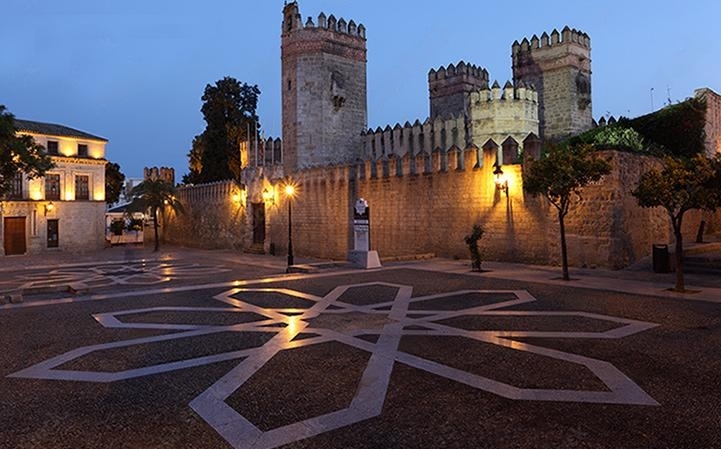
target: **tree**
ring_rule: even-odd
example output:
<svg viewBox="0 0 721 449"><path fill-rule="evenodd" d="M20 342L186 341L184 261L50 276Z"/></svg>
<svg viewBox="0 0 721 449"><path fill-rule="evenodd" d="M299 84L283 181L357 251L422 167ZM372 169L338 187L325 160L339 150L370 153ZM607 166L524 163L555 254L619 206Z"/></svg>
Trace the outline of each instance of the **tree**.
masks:
<svg viewBox="0 0 721 449"><path fill-rule="evenodd" d="M598 181L611 170L610 164L605 160L593 155L593 147L589 145L582 145L573 148L552 146L539 160L530 162L528 168L523 174L523 189L533 196L543 196L557 209L560 231L563 280L570 280L568 269L568 261L564 219L568 213L574 197L580 199L582 188L592 182Z"/></svg>
<svg viewBox="0 0 721 449"><path fill-rule="evenodd" d="M0 105L0 198L12 191L15 177L18 173L23 173L30 179L43 176L47 171L54 167L54 164L41 145L36 144L31 136L17 134L13 115L7 112L5 105Z"/></svg>
<svg viewBox="0 0 721 449"><path fill-rule="evenodd" d="M194 136L191 149L187 155L189 159L189 173L184 175L181 182L185 185L192 184L201 183L202 160L205 149L205 145L204 134Z"/></svg>
<svg viewBox="0 0 721 449"><path fill-rule="evenodd" d="M676 278L674 290L681 292L685 291L685 287L683 263L683 236L681 231L684 215L690 209L715 210L719 204L721 192L721 156L717 155L714 159L709 159L702 155L698 154L692 158L680 158L664 157L662 170L652 169L642 175L636 188L632 193L642 208L661 207L665 209L671 222L675 239Z"/></svg>
<svg viewBox="0 0 721 449"><path fill-rule="evenodd" d="M114 204L119 200L126 177L120 170L119 164L111 162L108 162L105 167L105 200L107 204Z"/></svg>
<svg viewBox="0 0 721 449"><path fill-rule="evenodd" d="M175 198L175 187L170 183L160 179L146 179L131 190L130 194L132 201L129 209L133 211L140 211L144 212L149 210L153 219L154 235L154 251L158 251L159 247L158 226L158 210L164 210L166 207L176 213L184 213L183 205Z"/></svg>
<svg viewBox="0 0 721 449"><path fill-rule="evenodd" d="M468 247L470 252L472 264L472 270L480 272L481 271L481 263L482 263L480 251L478 247L478 242L482 237L484 233L483 229L479 224L473 225L471 234L465 236L464 241Z"/></svg>
<svg viewBox="0 0 721 449"><path fill-rule="evenodd" d="M203 183L229 179L239 180L242 167L239 144L256 139L259 126L256 111L260 91L256 84L252 86L230 77L226 77L211 85L206 85L202 99L203 103L201 111L206 122L206 128L201 135L195 137L192 150L189 154L191 175L187 179Z"/></svg>

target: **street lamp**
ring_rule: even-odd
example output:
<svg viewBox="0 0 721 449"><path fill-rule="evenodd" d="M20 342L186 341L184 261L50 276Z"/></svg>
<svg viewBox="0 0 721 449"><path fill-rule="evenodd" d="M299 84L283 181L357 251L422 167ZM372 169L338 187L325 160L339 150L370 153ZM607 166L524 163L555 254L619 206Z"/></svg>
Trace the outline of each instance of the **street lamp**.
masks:
<svg viewBox="0 0 721 449"><path fill-rule="evenodd" d="M494 174L496 187L497 190L505 193L506 197L508 197L508 181L504 174L500 164L496 164L493 174Z"/></svg>
<svg viewBox="0 0 721 449"><path fill-rule="evenodd" d="M287 183L284 188L285 194L288 200L288 244L287 267L287 272L289 272L291 267L294 263L293 249L292 242L292 200L296 192L295 186L291 183Z"/></svg>

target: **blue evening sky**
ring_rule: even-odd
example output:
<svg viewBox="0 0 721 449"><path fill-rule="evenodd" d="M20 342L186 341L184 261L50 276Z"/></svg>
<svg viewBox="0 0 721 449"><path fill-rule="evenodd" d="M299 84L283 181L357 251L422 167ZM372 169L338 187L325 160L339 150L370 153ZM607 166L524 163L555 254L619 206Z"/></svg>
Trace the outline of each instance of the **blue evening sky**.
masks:
<svg viewBox="0 0 721 449"><path fill-rule="evenodd" d="M187 171L187 156L193 137L204 129L199 100L206 85L227 76L259 86L262 91L258 110L266 137L280 135L280 36L283 2L279 0L1 0L0 102L19 118L62 124L108 138L107 159L119 163L127 177L140 177L144 166L174 166L177 180ZM670 101L675 102L692 96L695 88L709 87L721 93L721 41L719 37L721 4L718 0L658 1L579 0L505 1L456 0L445 1L301 0L299 4L303 20L322 12L365 24L367 29L368 63L368 123L371 128L428 117L427 70L463 60L484 67L502 84L511 77L511 42L568 25L591 36L593 114L596 119L609 115L639 116Z"/></svg>

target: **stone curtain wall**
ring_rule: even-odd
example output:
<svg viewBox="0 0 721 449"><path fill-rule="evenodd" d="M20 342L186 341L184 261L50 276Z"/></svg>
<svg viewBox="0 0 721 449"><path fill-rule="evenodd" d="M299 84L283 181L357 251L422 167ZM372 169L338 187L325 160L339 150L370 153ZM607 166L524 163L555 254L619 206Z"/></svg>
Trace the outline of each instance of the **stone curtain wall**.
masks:
<svg viewBox="0 0 721 449"><path fill-rule="evenodd" d="M385 158L349 166L319 167L298 172L292 176L298 191L292 205L294 255L344 261L352 247L351 208L357 198L365 198L371 206L371 248L379 251L382 260L430 254L442 257L467 259L469 255L463 239L477 222L486 230L480 243L484 260L548 264L560 264L560 241L557 212L545 199L527 196L522 189L522 164L504 165L503 170L509 182L508 195L496 189L493 174L494 152L469 149L463 152L461 164L443 164L439 155L420 154L415 157ZM600 153L614 166L612 172L598 183L583 190L581 202L573 207L566 219L569 261L572 266L622 268L650 255L653 243L671 244L673 239L668 217L662 209L641 209L630 193L643 173L660 162L652 158L613 151ZM239 207L230 200L234 186L232 182L181 188L178 195L186 208L186 214L169 218L164 230L168 242L203 248L249 248L252 237L251 198L259 198L263 188L275 189L274 199L266 203L266 251L272 247L276 255L286 255L288 238L288 200L282 192L283 178L280 173L256 171L248 181L248 206ZM686 216L684 231L686 242L693 242L702 213L691 211ZM709 232L717 226L718 215L706 217ZM478 164L476 153L483 156L482 164ZM411 174L411 164L416 165L415 174Z"/></svg>
<svg viewBox="0 0 721 449"><path fill-rule="evenodd" d="M411 158L397 158L332 170L318 169L303 172L300 195L294 204L293 225L295 254L343 260L351 246L349 231L351 224L349 211L356 198L363 197L371 206L371 248L379 251L381 258L400 258L425 254L454 258L468 258L463 238L475 223L481 224L486 232L481 242L483 257L489 260L560 264L560 240L556 210L543 198L533 198L523 192L521 179L522 165L504 165L503 170L509 181L509 197L496 189L492 173L496 155L486 151L482 167L473 169L476 162L473 152L465 152L464 170L450 169L441 172L440 165L431 164L431 171L424 172L424 163L417 163L417 175L410 175ZM585 189L580 203L573 208L566 219L570 263L574 266L621 268L649 255L653 243L670 244L673 239L668 218L662 209L641 209L630 193L641 174L658 162L651 158L611 151L602 153L613 165L613 172L598 183ZM282 252L287 250L287 211L271 223L274 246ZM687 242L695 236L701 213L688 213L684 231Z"/></svg>
<svg viewBox="0 0 721 449"><path fill-rule="evenodd" d="M251 244L252 233L247 215L248 208L244 204L243 192L234 181L222 181L203 185L180 187L177 191L177 197L184 207L184 213L177 215L166 209L159 218L161 236L164 242L185 246L208 249L232 248L239 249L247 248ZM153 241L153 229L149 226L144 234L146 244ZM236 192L242 200L237 203L233 201L233 196Z"/></svg>
<svg viewBox="0 0 721 449"><path fill-rule="evenodd" d="M574 266L621 268L629 265L650 254L652 243L668 243L671 236L669 220L663 209L645 209L638 206L636 200L631 194L642 174L653 167L660 167L659 161L654 158L613 151L604 151L598 155L608 160L612 166L612 171L599 182L584 189L579 203L573 206L566 219L569 260ZM552 255L560 254L560 243L552 242ZM560 255L553 261L560 264Z"/></svg>
<svg viewBox="0 0 721 449"><path fill-rule="evenodd" d="M292 225L294 254L317 257L323 259L345 260L350 243L351 201L349 194L351 183L349 173L353 168L346 166L309 169L292 176L298 192L292 201ZM288 200L282 192L282 182L278 181L278 201L266 208L266 219L269 225L267 237L277 256L287 254L288 232Z"/></svg>

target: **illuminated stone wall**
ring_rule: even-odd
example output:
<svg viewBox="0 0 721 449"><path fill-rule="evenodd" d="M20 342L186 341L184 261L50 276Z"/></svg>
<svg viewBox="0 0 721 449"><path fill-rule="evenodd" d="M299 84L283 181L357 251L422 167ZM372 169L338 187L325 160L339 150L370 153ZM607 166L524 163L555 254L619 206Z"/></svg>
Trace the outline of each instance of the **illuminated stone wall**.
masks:
<svg viewBox="0 0 721 449"><path fill-rule="evenodd" d="M370 245L385 260L408 258L431 254L440 257L468 259L469 255L463 240L474 224L480 224L486 231L480 243L484 260L560 265L560 238L556 210L543 198L533 198L522 192L522 164L504 165L503 170L508 180L508 197L496 188L493 173L496 152L468 149L462 152L459 164L440 165L439 158L425 154L409 157L384 158L348 166L319 167L296 172L291 176L298 189L292 205L292 229L295 256L345 261L352 246L352 205L361 197L368 201L371 209ZM566 219L569 262L572 266L622 268L650 255L653 243L672 244L673 238L668 218L663 209L640 209L630 192L642 173L658 163L656 159L608 150L600 154L612 163L613 171L599 182L584 189L579 203L573 206ZM253 207L264 207L267 236L262 248L277 255L287 254L288 232L288 200L281 191L286 179L278 168L246 170L242 204L234 204L231 199L236 187L231 182L181 188L178 196L186 207L186 214L170 218L164 228L166 241L193 247L247 250L252 247ZM685 242L693 242L702 214L692 210L686 216L684 230ZM706 214L707 228L711 233L719 227L719 217ZM415 163L415 174L410 173Z"/></svg>
<svg viewBox="0 0 721 449"><path fill-rule="evenodd" d="M416 175L409 174L413 159L405 158L368 162L359 166L334 169L332 176L327 169L306 170L297 174L300 186L299 196L294 202L293 225L295 254L342 260L350 248L351 205L359 197L366 199L371 207L371 246L385 259L412 257L428 254L451 258L469 258L463 239L477 222L486 230L481 243L484 259L514 262L560 264L559 234L556 212L544 199L531 197L523 193L521 179L522 165L504 165L503 170L509 181L508 196L496 189L493 174L494 153L485 152L481 168L473 168L476 164L474 151L464 153L464 168L442 171L432 168L427 171L421 161ZM662 212L638 208L621 180L639 176L651 162L613 151L610 155L615 172L598 184L585 189L581 203L567 217L567 233L571 265L617 268L628 265L649 254L652 243L668 243L670 239L667 217ZM272 221L270 237L279 253L284 253L287 247L287 222L284 201Z"/></svg>

